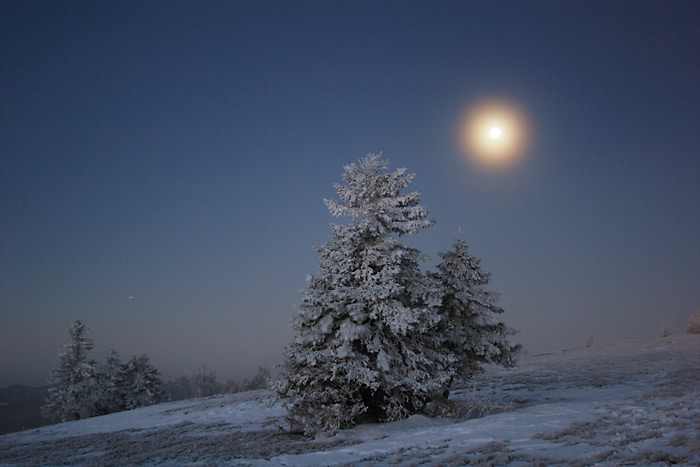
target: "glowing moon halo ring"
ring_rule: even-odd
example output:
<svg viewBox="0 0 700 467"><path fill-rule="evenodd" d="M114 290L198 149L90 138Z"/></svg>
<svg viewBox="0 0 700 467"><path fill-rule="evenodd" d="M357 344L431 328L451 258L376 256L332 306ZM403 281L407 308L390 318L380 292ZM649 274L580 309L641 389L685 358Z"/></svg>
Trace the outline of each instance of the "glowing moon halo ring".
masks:
<svg viewBox="0 0 700 467"><path fill-rule="evenodd" d="M526 119L516 104L503 99L486 99L471 106L460 123L459 132L459 143L462 151L478 163L486 167L499 168L515 162L524 152L528 143L528 132Z"/></svg>

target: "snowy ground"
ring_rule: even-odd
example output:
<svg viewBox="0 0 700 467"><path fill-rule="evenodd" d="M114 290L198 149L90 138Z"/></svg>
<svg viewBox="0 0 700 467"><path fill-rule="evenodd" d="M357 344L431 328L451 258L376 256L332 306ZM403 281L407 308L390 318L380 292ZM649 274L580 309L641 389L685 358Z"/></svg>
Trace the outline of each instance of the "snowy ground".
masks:
<svg viewBox="0 0 700 467"><path fill-rule="evenodd" d="M517 369L492 368L451 397L458 399L456 418L416 416L391 424L360 426L333 436L311 440L282 432L279 427L286 427L283 408L268 392L260 391L177 402L0 436L0 465L233 465L258 466L335 465L513 465L700 465L700 336L678 336L572 350L523 358Z"/></svg>

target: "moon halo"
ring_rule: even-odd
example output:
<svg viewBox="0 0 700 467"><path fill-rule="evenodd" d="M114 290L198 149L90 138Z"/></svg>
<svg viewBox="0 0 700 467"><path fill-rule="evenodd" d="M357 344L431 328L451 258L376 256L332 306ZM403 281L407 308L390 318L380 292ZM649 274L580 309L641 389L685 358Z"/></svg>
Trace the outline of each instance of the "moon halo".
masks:
<svg viewBox="0 0 700 467"><path fill-rule="evenodd" d="M479 101L469 107L460 122L458 132L459 144L462 152L480 165L489 168L501 168L515 163L527 148L529 132L527 125L527 120L517 104L508 100L500 98L487 98Z"/></svg>

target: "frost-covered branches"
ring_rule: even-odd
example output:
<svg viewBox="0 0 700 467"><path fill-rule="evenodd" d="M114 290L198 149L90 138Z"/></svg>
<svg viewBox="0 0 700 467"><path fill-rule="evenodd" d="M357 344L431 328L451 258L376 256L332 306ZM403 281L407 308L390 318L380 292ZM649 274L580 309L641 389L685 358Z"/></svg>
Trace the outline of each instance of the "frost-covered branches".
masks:
<svg viewBox="0 0 700 467"><path fill-rule="evenodd" d="M42 413L47 417L63 421L74 420L125 410L155 403L162 399L161 384L157 370L150 364L146 355L135 357L123 365L114 349L109 351L105 364L99 366L90 355L94 345L92 339L87 337L87 329L82 321L78 320L73 323L69 329L69 341L65 346L65 351L59 354L59 367L53 370L46 405L42 407Z"/></svg>
<svg viewBox="0 0 700 467"><path fill-rule="evenodd" d="M457 268L477 267L469 275L469 281L450 276L453 265L446 265L439 274L424 274L419 265L425 258L419 251L404 244L398 237L417 232L434 224L428 217L428 210L419 204L420 193L401 194L414 177L401 168L389 173L388 164L377 155L369 155L357 164L345 166L344 185L335 184L339 200L324 200L332 215L347 218L347 224L333 224L331 239L317 250L320 258L319 272L310 278L292 326L297 336L285 355L286 378L277 384L277 390L287 401L291 419L307 432L337 430L365 420L386 421L401 419L422 410L429 401L444 394L455 377L473 373L480 362L512 363L514 347L508 345L504 337L511 333L504 325L493 320L490 315L503 311L494 305L497 295L482 289L489 279L472 259ZM449 322L464 313L471 313L470 318L454 324ZM468 365L470 372L460 371Z"/></svg>
<svg viewBox="0 0 700 467"><path fill-rule="evenodd" d="M405 194L400 193L414 178L415 174L405 174L406 169L401 168L389 173L387 161L381 160L379 155L370 155L360 161L360 165L350 164L344 167L345 171L343 179L347 185L335 184L334 187L341 200L324 200L332 215L339 217L345 217L353 221L361 219L359 225L376 234L387 233L408 234L433 225L434 221L427 218L428 210L419 204L420 193L416 192Z"/></svg>
<svg viewBox="0 0 700 467"><path fill-rule="evenodd" d="M126 410L132 409L153 404L160 401L163 396L158 370L150 364L149 357L145 354L134 357L121 368L122 388L123 405Z"/></svg>
<svg viewBox="0 0 700 467"><path fill-rule="evenodd" d="M438 273L433 276L441 283L443 294L441 309L442 322L440 324L441 332L446 338L446 349L454 353L456 360L457 376L465 380L481 369L484 363L496 363L511 367L521 346L512 346L508 341L508 337L516 333L498 319L498 315L503 313L503 309L496 305L498 294L485 288L491 276L481 269L479 259L469 254L465 237L460 233L451 251L439 254L443 260L437 267Z"/></svg>
<svg viewBox="0 0 700 467"><path fill-rule="evenodd" d="M64 345L64 351L59 354L59 367L53 370L51 375L49 393L46 405L42 407L42 411L45 416L59 419L62 421L75 420L92 416L98 412L96 396L97 390L97 365L90 355L94 345L92 339L87 336L87 329L82 321L76 320L70 327L68 331L69 337L68 343Z"/></svg>

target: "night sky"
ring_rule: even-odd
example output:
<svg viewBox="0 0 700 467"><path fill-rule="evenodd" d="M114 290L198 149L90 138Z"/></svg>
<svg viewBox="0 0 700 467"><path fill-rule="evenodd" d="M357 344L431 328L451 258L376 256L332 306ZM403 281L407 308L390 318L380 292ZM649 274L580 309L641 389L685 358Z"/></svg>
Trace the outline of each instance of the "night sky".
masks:
<svg viewBox="0 0 700 467"><path fill-rule="evenodd" d="M0 385L45 384L73 320L84 319L95 342L98 361L113 347L124 359L145 352L166 379L185 375L204 365L221 379L251 377L258 366L278 364L293 334L288 326L308 274L317 272L318 258L313 248L328 240L333 219L321 200L335 197L333 183L340 182L344 165L381 151L393 168L404 167L418 175L408 189L419 191L437 225L403 240L433 258L424 267L430 270L461 229L483 268L492 274L491 288L501 293L506 323L520 331L516 338L531 354L584 345L590 335L599 343L660 336L663 323L683 334L688 318L700 309L700 2L368 1L87 2L4 1L0 5ZM457 143L459 123L471 105L490 96L510 100L526 115L530 143L516 162L496 169L479 166Z"/></svg>

